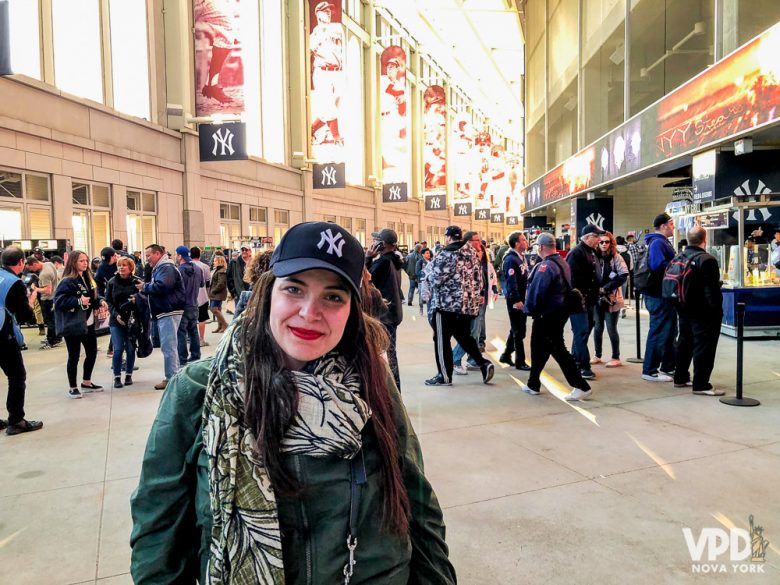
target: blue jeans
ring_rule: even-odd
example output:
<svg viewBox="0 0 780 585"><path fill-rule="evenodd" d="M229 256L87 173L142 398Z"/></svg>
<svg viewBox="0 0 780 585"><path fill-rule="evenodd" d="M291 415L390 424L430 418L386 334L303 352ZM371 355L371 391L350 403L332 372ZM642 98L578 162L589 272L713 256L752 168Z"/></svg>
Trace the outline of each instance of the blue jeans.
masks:
<svg viewBox="0 0 780 585"><path fill-rule="evenodd" d="M675 365L675 358L674 345L676 329L676 311L674 306L661 298L650 296L644 296L645 305L650 315L649 328L647 336L642 375L652 375L658 373L659 369L668 372L674 371Z"/></svg>
<svg viewBox="0 0 780 585"><path fill-rule="evenodd" d="M197 307L185 307L178 329L177 334L178 357L180 365L184 365L189 361L196 361L201 358L200 343L200 339L198 329L198 318L199 312ZM187 343L189 339L189 358Z"/></svg>
<svg viewBox="0 0 780 585"><path fill-rule="evenodd" d="M592 310L590 307L587 312L574 313L570 315L570 322L573 336L572 347L572 354L577 365L582 370L588 370L591 368L590 361L590 355L588 345L588 340L592 329L594 325Z"/></svg>
<svg viewBox="0 0 780 585"><path fill-rule="evenodd" d="M127 329L119 325L110 325L110 333L114 351L112 361L113 376L117 377L121 375L121 369L124 353L126 356L126 374L132 374L135 360L135 346L130 337Z"/></svg>
<svg viewBox="0 0 780 585"><path fill-rule="evenodd" d="M407 303L411 306L413 301L415 292L418 287L418 281L410 279L410 284L408 293L407 298Z"/></svg>
<svg viewBox="0 0 780 585"><path fill-rule="evenodd" d="M473 319L471 323L470 335L474 339L478 346L480 337L483 334L485 310L487 305L483 304L480 310L480 314ZM456 344L453 353L454 364L460 366L463 358L466 355L466 351L458 344ZM478 365L471 357L468 363L473 366Z"/></svg>
<svg viewBox="0 0 780 585"><path fill-rule="evenodd" d="M616 311L612 312L600 305L596 305L593 309L595 322L594 333L594 344L596 357L601 358L603 347L603 333L606 326L612 349L612 359L620 359L620 342L617 324L620 317L620 311Z"/></svg>
<svg viewBox="0 0 780 585"><path fill-rule="evenodd" d="M160 348L163 354L165 379L170 380L178 371L180 367L178 353L178 339L177 337L179 325L182 315L173 315L155 319L157 320L160 342Z"/></svg>

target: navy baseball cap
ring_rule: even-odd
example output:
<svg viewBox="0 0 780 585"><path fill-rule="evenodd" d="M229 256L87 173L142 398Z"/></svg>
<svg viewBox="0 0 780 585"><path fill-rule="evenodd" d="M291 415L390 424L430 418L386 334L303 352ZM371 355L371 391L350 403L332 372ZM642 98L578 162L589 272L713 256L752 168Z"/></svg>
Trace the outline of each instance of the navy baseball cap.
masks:
<svg viewBox="0 0 780 585"><path fill-rule="evenodd" d="M459 226L451 225L446 228L445 232L445 236L451 237L457 240L461 240L463 236L461 228Z"/></svg>
<svg viewBox="0 0 780 585"><path fill-rule="evenodd" d="M310 269L321 269L330 271L344 278L351 287L355 295L359 298L365 259L363 248L359 241L346 230L334 222L306 222L294 226L287 231L273 252L270 267L275 277L287 277Z"/></svg>
<svg viewBox="0 0 780 585"><path fill-rule="evenodd" d="M190 259L190 249L186 246L182 245L177 247L175 251L177 255L180 255L185 261L189 261Z"/></svg>

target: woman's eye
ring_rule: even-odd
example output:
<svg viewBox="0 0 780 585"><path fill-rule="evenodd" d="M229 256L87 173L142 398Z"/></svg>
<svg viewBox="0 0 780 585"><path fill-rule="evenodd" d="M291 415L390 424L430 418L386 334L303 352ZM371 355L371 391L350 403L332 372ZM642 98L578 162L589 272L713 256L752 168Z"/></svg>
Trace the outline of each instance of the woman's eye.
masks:
<svg viewBox="0 0 780 585"><path fill-rule="evenodd" d="M291 285L284 288L285 292L292 294L299 294L301 291L299 287L292 285Z"/></svg>
<svg viewBox="0 0 780 585"><path fill-rule="evenodd" d="M334 294L330 295L329 295L325 298L330 302L332 302L342 304L346 302L346 300L343 295Z"/></svg>

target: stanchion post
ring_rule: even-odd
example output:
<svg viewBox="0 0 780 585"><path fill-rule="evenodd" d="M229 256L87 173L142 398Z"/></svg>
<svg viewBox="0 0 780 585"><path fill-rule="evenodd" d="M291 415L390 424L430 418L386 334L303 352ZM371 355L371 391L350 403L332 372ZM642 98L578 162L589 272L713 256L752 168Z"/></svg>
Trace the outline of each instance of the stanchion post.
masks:
<svg viewBox="0 0 780 585"><path fill-rule="evenodd" d="M743 398L743 360L744 320L746 309L746 303L737 303L736 308L737 349L736 380L736 397L724 397L719 400L723 403L734 406L739 406L748 407L761 405L759 400L748 398Z"/></svg>
<svg viewBox="0 0 780 585"><path fill-rule="evenodd" d="M630 363L643 363L641 348L641 339L640 308L640 293L635 287L634 291L635 305L636 305L635 312L636 338L636 358L628 358L626 361Z"/></svg>

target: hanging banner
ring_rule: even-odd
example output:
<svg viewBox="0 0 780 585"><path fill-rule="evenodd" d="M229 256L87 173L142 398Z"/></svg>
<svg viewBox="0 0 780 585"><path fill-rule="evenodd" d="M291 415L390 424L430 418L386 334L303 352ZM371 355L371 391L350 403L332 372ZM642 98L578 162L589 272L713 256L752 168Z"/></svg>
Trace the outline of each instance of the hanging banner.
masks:
<svg viewBox="0 0 780 585"><path fill-rule="evenodd" d="M491 215L500 213L505 214L509 211L511 195L511 191L509 165L507 159L503 146L496 144L490 148L491 157L490 155L488 162L486 197L490 198Z"/></svg>
<svg viewBox="0 0 780 585"><path fill-rule="evenodd" d="M472 148L474 157L478 164L477 185L477 191L475 203L475 218L487 220L491 214L493 205L492 200L492 189L493 178L491 167L492 156L491 155L491 135L486 131L481 131L475 136L474 143Z"/></svg>
<svg viewBox="0 0 780 585"><path fill-rule="evenodd" d="M410 155L407 111L408 97L406 74L407 55L401 46L391 45L382 52L380 60L381 67L380 78L381 138L383 178L383 202L400 202L408 200L408 188L411 163Z"/></svg>
<svg viewBox="0 0 780 585"><path fill-rule="evenodd" d="M345 163L315 163L313 166L313 188L318 189L345 188Z"/></svg>
<svg viewBox="0 0 780 585"><path fill-rule="evenodd" d="M490 223L495 224L503 224L504 222L505 214L501 212L496 212L498 213L491 212L490 217Z"/></svg>
<svg viewBox="0 0 780 585"><path fill-rule="evenodd" d="M240 20L240 0L193 0L196 101L196 113L198 117L211 116L218 113L238 115L244 113L244 67L242 59Z"/></svg>
<svg viewBox="0 0 780 585"><path fill-rule="evenodd" d="M594 225L602 230L613 231L614 206L614 199L607 197L602 197L590 200L584 199L577 199L572 202L576 204L576 233L581 234L583 228L587 225Z"/></svg>
<svg viewBox="0 0 780 585"><path fill-rule="evenodd" d="M439 194L437 195L425 195L425 211L447 211L446 198L446 194Z"/></svg>
<svg viewBox="0 0 780 585"><path fill-rule="evenodd" d="M241 160L248 159L246 144L246 124L242 122L234 122L218 124L200 124L198 128L199 134L199 146L200 160L204 162Z"/></svg>
<svg viewBox="0 0 780 585"><path fill-rule="evenodd" d="M455 216L471 217L473 210L473 196L472 187L476 185L478 178L479 165L474 156L473 143L473 132L467 114L461 113L454 118L452 125L452 133L451 140L455 191L452 202Z"/></svg>
<svg viewBox="0 0 780 585"><path fill-rule="evenodd" d="M320 163L319 168L315 168L315 176L319 170L320 177L314 177L315 189L338 188L345 186L345 165L340 163L345 163L344 138L340 132L341 102L345 85L344 58L345 45L342 18L341 2L332 2L325 0L309 0L309 21L310 25L309 44L309 52L311 71L310 103L311 115L311 143L312 157Z"/></svg>
<svg viewBox="0 0 780 585"><path fill-rule="evenodd" d="M438 85L432 85L426 89L423 96L424 108L423 116L424 134L423 156L424 174L424 190L425 194L442 192L446 190L447 169L446 162L446 97L444 88Z"/></svg>
<svg viewBox="0 0 780 585"><path fill-rule="evenodd" d="M518 216L508 215L505 217L506 223L506 225L511 226L518 226L519 224L519 220Z"/></svg>

